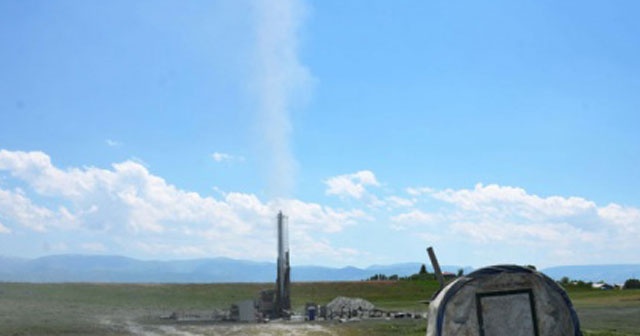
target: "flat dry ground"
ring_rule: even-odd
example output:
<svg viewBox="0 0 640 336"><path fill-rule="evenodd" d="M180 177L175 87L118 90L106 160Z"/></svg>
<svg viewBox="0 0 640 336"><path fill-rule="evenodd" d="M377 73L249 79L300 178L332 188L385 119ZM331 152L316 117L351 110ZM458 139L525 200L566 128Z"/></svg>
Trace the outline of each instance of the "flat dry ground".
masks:
<svg viewBox="0 0 640 336"><path fill-rule="evenodd" d="M302 323L230 324L177 323L159 318L173 312L206 315L217 309L225 309L232 303L253 297L262 289L270 288L271 284L206 284L186 285L154 284L150 285L132 284L44 284L0 283L0 335L250 335L424 335L426 324L425 319L417 320L366 321L343 323L332 322ZM426 307L417 301L431 297L436 287L435 282L370 282L308 283L294 284L292 292L294 310L301 311L306 301L325 304L338 295L366 298L380 308L418 313L426 311ZM569 293L579 314L583 329L587 335L640 335L640 291L604 291L570 288Z"/></svg>

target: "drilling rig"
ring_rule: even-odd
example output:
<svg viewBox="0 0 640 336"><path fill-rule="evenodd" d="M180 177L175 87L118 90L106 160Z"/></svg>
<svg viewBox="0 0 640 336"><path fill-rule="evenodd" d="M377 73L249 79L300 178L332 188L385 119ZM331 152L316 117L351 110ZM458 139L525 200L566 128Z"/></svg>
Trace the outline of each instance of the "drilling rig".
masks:
<svg viewBox="0 0 640 336"><path fill-rule="evenodd" d="M286 318L290 317L291 308L290 293L290 268L288 232L288 218L280 211L277 216L278 242L277 276L276 283L276 299L274 312L277 318Z"/></svg>

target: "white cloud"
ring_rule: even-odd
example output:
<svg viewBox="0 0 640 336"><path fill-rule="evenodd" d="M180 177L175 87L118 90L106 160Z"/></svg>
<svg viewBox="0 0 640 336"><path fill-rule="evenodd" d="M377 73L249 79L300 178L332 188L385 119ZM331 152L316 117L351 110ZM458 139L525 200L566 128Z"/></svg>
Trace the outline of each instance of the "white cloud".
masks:
<svg viewBox="0 0 640 336"><path fill-rule="evenodd" d="M0 189L0 216L9 229L17 225L41 232L47 232L54 228L72 235L88 234L104 238L109 244L84 243L79 246L84 250L109 252L107 246L115 245L118 253L159 255L180 257L223 256L242 258L267 259L275 255L275 215L280 209L292 218L290 228L292 237L311 244L295 244L300 253L313 254L312 243L325 236L339 232L346 226L368 219L365 213L359 210L338 210L318 204L294 199L280 199L264 202L252 194L232 192L224 194L222 200L179 189L151 173L141 164L131 161L114 164L108 169L92 167L61 169L54 166L48 156L41 152L12 152L0 150L0 171L6 171L13 177L24 182L30 188L25 191L11 191ZM37 198L58 209L52 210L35 202ZM334 258L336 249L328 258Z"/></svg>
<svg viewBox="0 0 640 336"><path fill-rule="evenodd" d="M117 147L122 146L122 144L121 142L110 139L106 139L105 142L109 147Z"/></svg>
<svg viewBox="0 0 640 336"><path fill-rule="evenodd" d="M214 152L211 157L217 162L242 162L245 160L244 157L240 156L235 156L230 154L218 152Z"/></svg>
<svg viewBox="0 0 640 336"><path fill-rule="evenodd" d="M270 205L273 211L277 207L282 207L286 212L291 214L291 218L295 218L296 225L308 232L319 232L332 233L341 231L346 226L356 224L358 220L366 220L368 217L362 210L338 211L331 208L314 203L308 203L297 200L282 200Z"/></svg>
<svg viewBox="0 0 640 336"><path fill-rule="evenodd" d="M0 150L0 170L8 170L12 176L29 182L32 187L40 194L45 195L63 195L67 197L72 197L80 195L94 187L94 185L99 177L97 174L99 171L93 168L78 169L74 168L64 171L53 166L48 155L42 152L29 152Z"/></svg>
<svg viewBox="0 0 640 336"><path fill-rule="evenodd" d="M7 223L12 222L35 231L42 232L46 231L48 226L60 220L61 215L54 212L46 208L35 205L32 201L25 196L20 190L12 191L0 189L0 218L4 218ZM7 231L9 229L3 226Z"/></svg>
<svg viewBox="0 0 640 336"><path fill-rule="evenodd" d="M361 262L367 253L353 247L360 243L347 235L363 229L365 224L371 228L371 239L384 239L378 228L385 218L395 233L419 245L428 239L429 244L446 244L486 262L513 262L513 257L522 263L578 263L637 262L638 248L637 239L640 229L640 208L614 204L602 206L584 198L534 195L521 188L479 184L469 189L444 189L415 188L421 202L392 195L381 198L390 208L339 209L297 199L281 198L264 201L254 194L234 192L223 193L218 197L210 197L177 188L138 163L129 161L114 164L108 168L84 167L58 168L43 152L16 152L0 150L0 173L3 177L0 195L0 233L19 239L26 239L24 246L29 246L30 236L58 242L63 234L66 242L43 246L48 251L90 251L156 258L217 256L269 260L275 255L275 216L280 209L290 218L291 246L298 263L321 260L325 263ZM365 201L378 198L366 189L380 185L372 171L363 171L327 179L326 193ZM333 242L337 234L345 234L351 245L345 246Z"/></svg>
<svg viewBox="0 0 640 336"><path fill-rule="evenodd" d="M366 186L378 186L380 185L375 176L374 173L368 170L364 170L352 174L348 174L332 177L326 180L325 183L328 187L326 191L326 195L336 195L344 197L352 197L360 200L366 192Z"/></svg>
<svg viewBox="0 0 640 336"><path fill-rule="evenodd" d="M335 260L339 260L350 264L358 261L365 253L352 248L336 247L326 240L322 240L310 239L310 237L297 237L299 238L296 242L293 251L295 251L294 258L301 258L315 261L317 264L319 257L324 256L328 259Z"/></svg>
<svg viewBox="0 0 640 336"><path fill-rule="evenodd" d="M434 214L424 212L420 210L412 210L412 211L394 216L391 217L392 224L392 228L400 230L418 226L429 226L439 220L439 216Z"/></svg>
<svg viewBox="0 0 640 336"><path fill-rule="evenodd" d="M0 234L10 234L12 231L8 228L5 226L0 222Z"/></svg>
<svg viewBox="0 0 640 336"><path fill-rule="evenodd" d="M105 252L108 250L107 249L104 245L104 244L97 242L89 242L81 244L81 248L86 251L91 252L97 253L98 252Z"/></svg>
<svg viewBox="0 0 640 336"><path fill-rule="evenodd" d="M555 264L562 263L605 263L611 260L633 262L638 260L631 256L638 254L637 239L640 228L640 209L612 204L600 208L595 202L579 197L552 196L544 197L527 193L525 189L494 184L488 185L477 184L473 189L455 189L437 190L424 188L419 192L417 187L408 192L413 195L424 194L433 201L441 201L436 211L426 213L419 209L392 217L392 229L406 223L422 223L411 227L426 234L457 240L461 239L469 246L485 249L489 246L496 251L507 247L517 253L495 256L507 259L515 254L551 261ZM522 253L528 249L534 249L534 253ZM585 256L586 250L593 254L590 258Z"/></svg>
<svg viewBox="0 0 640 336"><path fill-rule="evenodd" d="M221 162L230 160L231 158L232 157L228 154L224 153L214 152L212 155L213 159L217 162Z"/></svg>
<svg viewBox="0 0 640 336"><path fill-rule="evenodd" d="M615 204L610 204L605 207L598 209L598 215L604 220L614 225L625 232L632 234L636 234L640 229L640 208L625 207Z"/></svg>
<svg viewBox="0 0 640 336"><path fill-rule="evenodd" d="M495 243L520 244L528 242L532 242L541 241L549 243L559 243L564 242L564 236L563 232L575 230L571 226L564 224L541 224L536 226L492 221L485 222L481 221L458 221L450 223L450 226L453 232L470 238L477 242L486 243Z"/></svg>
<svg viewBox="0 0 640 336"><path fill-rule="evenodd" d="M59 253L66 252L70 249L69 248L67 244L63 242L49 243L51 242L44 242L42 246L42 250L47 253Z"/></svg>
<svg viewBox="0 0 640 336"><path fill-rule="evenodd" d="M386 198L387 204L391 205L393 207L410 207L415 205L416 201L415 199L409 199L396 196L390 196Z"/></svg>
<svg viewBox="0 0 640 336"><path fill-rule="evenodd" d="M595 203L579 197L570 197L566 198L558 196L554 196L543 198L536 195L530 195L524 189L506 186L501 186L493 184L485 186L481 184L477 184L473 190L461 189L463 190L454 190L450 189L431 193L432 197L455 205L465 210L474 211L482 210L486 212L505 211L517 211L520 216L531 219L552 217L554 218L572 216L587 213L595 214L596 208Z"/></svg>
<svg viewBox="0 0 640 336"><path fill-rule="evenodd" d="M434 242L439 242L443 241L443 237L441 235L423 232L421 232L416 234L416 236L426 243L427 246L431 246L434 245Z"/></svg>
<svg viewBox="0 0 640 336"><path fill-rule="evenodd" d="M165 242L160 242L156 241L152 242L139 241L134 243L134 247L150 255L159 255L166 254L169 250L172 257L178 257L182 258L186 257L190 258L199 257L212 257L208 252L213 250L209 248L209 250L204 244L196 246L190 245L177 245Z"/></svg>
<svg viewBox="0 0 640 336"><path fill-rule="evenodd" d="M434 190L434 189L427 187L408 187L410 188L406 188L406 191L409 195L414 196L418 196L424 194L432 193Z"/></svg>

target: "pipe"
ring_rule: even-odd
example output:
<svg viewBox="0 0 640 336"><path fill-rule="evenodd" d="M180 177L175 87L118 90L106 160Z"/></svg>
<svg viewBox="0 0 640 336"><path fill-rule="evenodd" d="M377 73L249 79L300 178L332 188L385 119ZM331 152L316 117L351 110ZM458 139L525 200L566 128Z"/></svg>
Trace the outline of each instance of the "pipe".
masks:
<svg viewBox="0 0 640 336"><path fill-rule="evenodd" d="M429 256L436 278L440 285L440 289L444 288L444 278L434 251L432 247L431 246L427 248L427 252Z"/></svg>

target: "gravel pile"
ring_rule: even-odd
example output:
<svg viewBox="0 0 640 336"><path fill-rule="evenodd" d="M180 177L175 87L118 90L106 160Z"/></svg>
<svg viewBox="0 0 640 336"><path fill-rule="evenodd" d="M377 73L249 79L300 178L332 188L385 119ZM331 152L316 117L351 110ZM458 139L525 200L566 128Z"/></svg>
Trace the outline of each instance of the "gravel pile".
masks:
<svg viewBox="0 0 640 336"><path fill-rule="evenodd" d="M326 305L327 310L335 312L346 311L369 311L374 309L376 307L368 301L361 298L352 298L339 296L334 299Z"/></svg>

